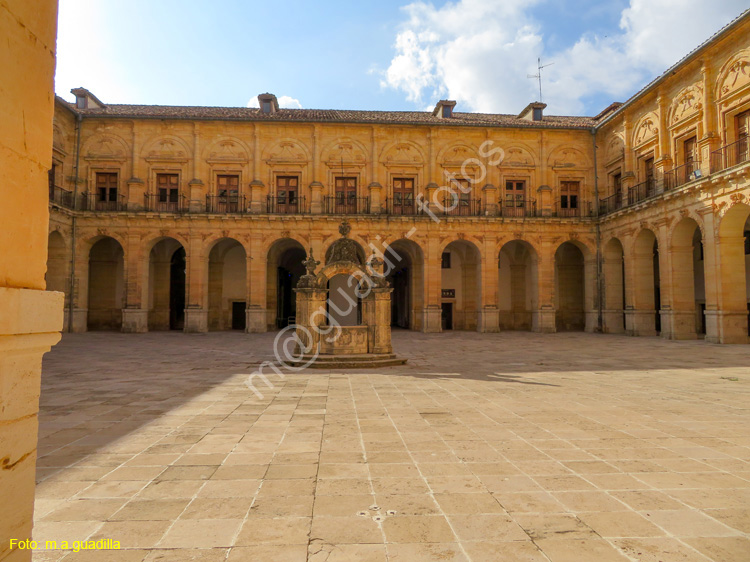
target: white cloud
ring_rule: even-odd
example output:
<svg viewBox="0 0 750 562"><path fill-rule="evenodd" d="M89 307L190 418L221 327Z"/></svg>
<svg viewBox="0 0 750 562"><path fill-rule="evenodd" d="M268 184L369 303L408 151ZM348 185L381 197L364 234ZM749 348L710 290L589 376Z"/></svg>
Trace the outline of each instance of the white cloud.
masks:
<svg viewBox="0 0 750 562"><path fill-rule="evenodd" d="M462 107L473 111L515 113L538 97L537 83L526 76L535 73L537 56L542 55L544 63L555 63L544 71L544 97L551 113L579 114L584 112L584 98L603 94L613 101L623 101L652 78L664 71L745 9L747 0L727 0L711 3L700 0L633 0L621 14L620 29L604 37L587 34L581 37L570 47L557 52L544 52L544 28L530 16L530 8L540 0L461 0L438 7L417 1L403 8L408 16L395 40L396 53L381 80L381 85L402 91L408 99L420 107L441 97L456 99Z"/></svg>
<svg viewBox="0 0 750 562"><path fill-rule="evenodd" d="M277 99L280 108L291 109L302 109L302 106L298 99L293 98L289 96L279 96ZM259 103L257 97L253 97L247 102L247 107L252 108L259 108Z"/></svg>

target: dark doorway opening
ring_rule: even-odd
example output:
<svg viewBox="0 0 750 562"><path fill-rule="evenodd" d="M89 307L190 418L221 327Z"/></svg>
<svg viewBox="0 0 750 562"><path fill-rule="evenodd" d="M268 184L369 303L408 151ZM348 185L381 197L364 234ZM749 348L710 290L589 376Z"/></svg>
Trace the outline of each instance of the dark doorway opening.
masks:
<svg viewBox="0 0 750 562"><path fill-rule="evenodd" d="M406 266L393 272L389 277L389 281L393 289L391 303L391 326L407 329L410 327L410 311L411 309L409 299L409 270Z"/></svg>
<svg viewBox="0 0 750 562"><path fill-rule="evenodd" d="M186 268L185 250L181 247L172 254L170 268L170 330L184 330L185 306Z"/></svg>
<svg viewBox="0 0 750 562"><path fill-rule="evenodd" d="M232 303L232 311L231 324L232 330L245 330L246 326L246 301L236 301Z"/></svg>
<svg viewBox="0 0 750 562"><path fill-rule="evenodd" d="M442 330L453 330L453 303L442 303L441 308L442 308L441 321Z"/></svg>

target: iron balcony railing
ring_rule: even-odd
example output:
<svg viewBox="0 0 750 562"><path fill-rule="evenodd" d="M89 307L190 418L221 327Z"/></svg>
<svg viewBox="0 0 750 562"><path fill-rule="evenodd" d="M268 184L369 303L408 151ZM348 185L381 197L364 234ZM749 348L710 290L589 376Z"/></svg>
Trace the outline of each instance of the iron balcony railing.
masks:
<svg viewBox="0 0 750 562"><path fill-rule="evenodd" d="M82 210L104 212L120 212L126 210L126 199L124 195L111 195L110 193L102 194L95 192L88 192L83 195L82 202Z"/></svg>
<svg viewBox="0 0 750 562"><path fill-rule="evenodd" d="M388 215L417 215L424 214L421 208L414 199L401 199L391 198L386 200L386 211Z"/></svg>
<svg viewBox="0 0 750 562"><path fill-rule="evenodd" d="M688 182L701 177L700 166L700 161L695 161L684 164L664 173L663 180L664 186L664 190L672 190Z"/></svg>
<svg viewBox="0 0 750 562"><path fill-rule="evenodd" d="M144 207L146 211L155 212L182 213L187 212L188 208L186 204L186 197L183 195L179 195L176 199L173 197L165 197L161 194L152 194L146 193L144 196Z"/></svg>
<svg viewBox="0 0 750 562"><path fill-rule="evenodd" d="M498 202L498 215L508 218L520 218L533 217L537 216L536 199L524 199L512 197L508 197Z"/></svg>
<svg viewBox="0 0 750 562"><path fill-rule="evenodd" d="M461 198L457 196L452 197L448 196L443 200L442 207L437 214L442 214L448 216L477 216L481 215L483 209L481 199L469 199Z"/></svg>
<svg viewBox="0 0 750 562"><path fill-rule="evenodd" d="M265 212L271 214L306 214L308 211L305 204L305 197L297 197L293 198L270 195L268 195L266 199L266 207Z"/></svg>
<svg viewBox="0 0 750 562"><path fill-rule="evenodd" d="M627 197L626 198L621 191L607 197L599 200L598 212L600 216L614 212L628 206Z"/></svg>
<svg viewBox="0 0 750 562"><path fill-rule="evenodd" d="M244 195L206 195L206 212L220 214L242 214L246 212L247 208Z"/></svg>
<svg viewBox="0 0 750 562"><path fill-rule="evenodd" d="M74 197L73 193L58 186L50 186L49 191L49 200L53 203L63 207L71 209L75 208L74 201Z"/></svg>
<svg viewBox="0 0 750 562"><path fill-rule="evenodd" d="M370 214L370 201L369 197L346 197L342 194L337 194L333 196L325 196L324 201L324 213L329 214L341 214L345 215Z"/></svg>
<svg viewBox="0 0 750 562"><path fill-rule="evenodd" d="M651 178L628 189L628 204L632 205L649 198L659 193L663 192L663 188L655 178Z"/></svg>
<svg viewBox="0 0 750 562"><path fill-rule="evenodd" d="M555 205L552 211L552 216L562 218L579 218L593 216L593 210L591 202L577 201L571 206L571 202L567 202L564 206L563 202L558 200Z"/></svg>
<svg viewBox="0 0 750 562"><path fill-rule="evenodd" d="M746 162L750 159L750 138L745 137L733 143L726 145L711 153L710 158L710 169L711 173L718 172Z"/></svg>

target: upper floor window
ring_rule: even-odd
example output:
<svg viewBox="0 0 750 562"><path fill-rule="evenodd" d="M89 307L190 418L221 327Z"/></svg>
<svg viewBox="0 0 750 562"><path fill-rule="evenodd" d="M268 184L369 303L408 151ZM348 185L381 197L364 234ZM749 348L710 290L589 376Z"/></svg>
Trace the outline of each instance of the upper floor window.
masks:
<svg viewBox="0 0 750 562"><path fill-rule="evenodd" d="M179 196L179 174L165 173L160 173L156 175L157 193L159 203L177 203Z"/></svg>
<svg viewBox="0 0 750 562"><path fill-rule="evenodd" d="M506 181L505 188L505 207L523 207L525 198L525 189L526 181L512 180Z"/></svg>
<svg viewBox="0 0 750 562"><path fill-rule="evenodd" d="M355 203L357 194L357 177L335 177L335 197L337 204Z"/></svg>
<svg viewBox="0 0 750 562"><path fill-rule="evenodd" d="M654 183L655 168L654 167L654 160L653 156L647 158L643 160L644 172L644 179L648 188L652 187Z"/></svg>
<svg viewBox="0 0 750 562"><path fill-rule="evenodd" d="M618 172L613 174L612 178L613 194L621 197L622 193L622 173Z"/></svg>
<svg viewBox="0 0 750 562"><path fill-rule="evenodd" d="M750 159L750 110L746 110L735 117L736 135L737 133L736 163L741 163Z"/></svg>
<svg viewBox="0 0 750 562"><path fill-rule="evenodd" d="M277 176L276 181L276 212L281 213L297 213L299 210L299 176Z"/></svg>
<svg viewBox="0 0 750 562"><path fill-rule="evenodd" d="M110 201L111 202L117 201L117 194L118 174L109 172L105 173L96 173L96 181L97 201L102 202Z"/></svg>
<svg viewBox="0 0 750 562"><path fill-rule="evenodd" d="M572 211L579 208L580 182L578 181L563 181L560 185L560 208L564 210Z"/></svg>
<svg viewBox="0 0 750 562"><path fill-rule="evenodd" d="M237 198L239 194L239 175L217 175L217 193L219 197L226 198Z"/></svg>
<svg viewBox="0 0 750 562"><path fill-rule="evenodd" d="M415 182L414 178L393 178L393 212L397 214L413 214L414 210L414 188Z"/></svg>

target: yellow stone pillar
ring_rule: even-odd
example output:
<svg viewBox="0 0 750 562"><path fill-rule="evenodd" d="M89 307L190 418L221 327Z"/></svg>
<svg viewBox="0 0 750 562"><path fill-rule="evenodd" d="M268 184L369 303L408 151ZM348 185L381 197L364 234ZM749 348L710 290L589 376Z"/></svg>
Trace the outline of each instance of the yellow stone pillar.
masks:
<svg viewBox="0 0 750 562"><path fill-rule="evenodd" d="M481 269L481 300L482 306L480 310L479 324L478 328L480 332L499 332L498 286L499 279L498 268L497 236L488 234L484 236L482 252Z"/></svg>
<svg viewBox="0 0 750 562"><path fill-rule="evenodd" d="M208 271L208 257L204 255L202 237L197 233L190 236L186 259L186 302L184 332L200 333L208 331L207 291Z"/></svg>
<svg viewBox="0 0 750 562"><path fill-rule="evenodd" d="M29 540L32 535L39 398L42 355L59 341L62 327L64 296L62 292L46 291L45 275L49 224L48 199L48 172L51 162L57 1L41 0L33 3L20 0L3 1L0 11L0 36L3 40L0 68L3 83L0 91L0 168L2 172L0 218L0 404L0 560L18 562L31 560L31 550L10 549L10 540Z"/></svg>
<svg viewBox="0 0 750 562"><path fill-rule="evenodd" d="M143 255L143 248L139 233L130 233L127 238L125 251L124 268L125 298L125 306L122 311L122 332L139 333L148 331L148 309L147 296L145 292L145 268L148 264L147 257Z"/></svg>
<svg viewBox="0 0 750 562"><path fill-rule="evenodd" d="M546 333L556 332L555 278L555 257L556 247L549 241L544 240L541 245L537 266L537 309L532 311L532 331Z"/></svg>
<svg viewBox="0 0 750 562"><path fill-rule="evenodd" d="M267 257L263 249L262 240L256 236L250 239L247 262L249 286L249 293L247 301L246 322L246 330L250 333L259 333L266 332L268 324L266 308Z"/></svg>
<svg viewBox="0 0 750 562"><path fill-rule="evenodd" d="M442 320L441 297L442 281L441 258L441 250L439 240L435 237L428 237L424 259L425 276L424 299L423 328L423 333L438 333L442 331Z"/></svg>

